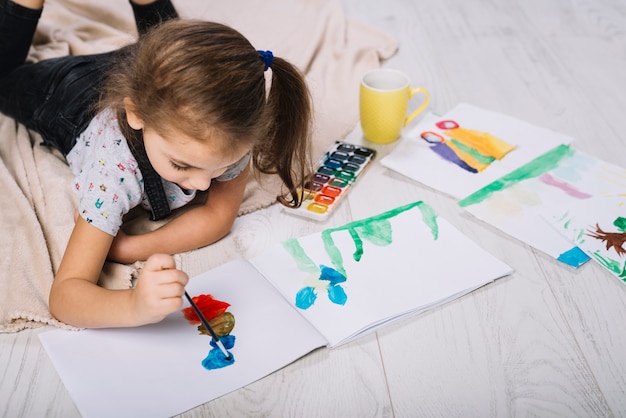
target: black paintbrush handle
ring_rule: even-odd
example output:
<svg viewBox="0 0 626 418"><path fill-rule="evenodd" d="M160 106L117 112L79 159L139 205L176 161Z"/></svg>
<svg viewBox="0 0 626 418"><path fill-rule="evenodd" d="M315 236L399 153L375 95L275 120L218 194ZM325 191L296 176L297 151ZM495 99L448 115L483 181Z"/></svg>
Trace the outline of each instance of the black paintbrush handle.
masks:
<svg viewBox="0 0 626 418"><path fill-rule="evenodd" d="M198 316L200 320L212 337L216 342L216 343L219 342L219 338L215 332L210 325L208 321L201 312L197 306L187 292L185 290L185 296L189 302L191 306Z"/></svg>

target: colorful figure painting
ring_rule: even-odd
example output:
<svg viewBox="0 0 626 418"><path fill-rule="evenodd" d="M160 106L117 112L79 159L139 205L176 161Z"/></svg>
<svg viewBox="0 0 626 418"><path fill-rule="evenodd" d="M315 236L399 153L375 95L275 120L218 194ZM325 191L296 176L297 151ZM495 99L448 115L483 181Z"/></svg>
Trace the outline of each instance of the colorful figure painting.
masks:
<svg viewBox="0 0 626 418"><path fill-rule="evenodd" d="M435 123L440 132L424 131L419 136L426 141L434 152L446 160L455 164L466 171L473 173L483 172L493 161L502 159L510 152L514 150L516 146L508 143L487 132L467 129L460 127L458 123L453 120L441 120Z"/></svg>
<svg viewBox="0 0 626 418"><path fill-rule="evenodd" d="M211 294L201 294L191 298L227 350L233 349L235 342L235 336L230 334L235 324L235 318L233 314L227 311L230 304L213 298ZM226 357L214 342L209 332L204 326L196 313L191 306L182 310L185 319L192 325L197 325L199 334L209 336L211 348L206 358L202 362L203 367L210 370L225 367L234 363L234 356L229 351L230 357Z"/></svg>
<svg viewBox="0 0 626 418"><path fill-rule="evenodd" d="M462 199L526 164L557 146L570 143L572 138L513 117L479 108L462 102L444 115L426 114L417 126L404 135L400 142L390 154L381 159L382 165L421 183L458 199Z"/></svg>

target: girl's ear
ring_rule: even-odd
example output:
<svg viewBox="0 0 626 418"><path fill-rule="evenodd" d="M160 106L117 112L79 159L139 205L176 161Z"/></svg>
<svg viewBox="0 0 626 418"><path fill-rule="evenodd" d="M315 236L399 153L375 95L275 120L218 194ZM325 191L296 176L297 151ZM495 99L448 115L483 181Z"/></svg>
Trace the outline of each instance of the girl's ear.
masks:
<svg viewBox="0 0 626 418"><path fill-rule="evenodd" d="M144 123L142 119L134 112L135 106L133 101L129 97L125 97L124 102L125 110L128 124L132 129L136 130L140 130L144 128Z"/></svg>

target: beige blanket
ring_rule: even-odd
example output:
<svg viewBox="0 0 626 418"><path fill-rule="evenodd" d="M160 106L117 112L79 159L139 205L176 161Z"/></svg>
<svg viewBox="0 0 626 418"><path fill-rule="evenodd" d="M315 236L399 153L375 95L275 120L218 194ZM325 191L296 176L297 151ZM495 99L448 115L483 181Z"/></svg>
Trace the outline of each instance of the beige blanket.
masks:
<svg viewBox="0 0 626 418"><path fill-rule="evenodd" d="M226 23L241 31L259 49L272 50L275 55L288 59L305 72L314 98L315 114L313 157L319 156L330 143L343 137L352 129L358 118L358 80L366 70L379 66L381 60L389 57L396 51L396 41L387 35L344 16L339 0L239 0L228 2L201 0L181 0L174 2L182 18L196 18ZM73 225L74 195L70 188L71 176L63 158L38 145L41 138L0 113L0 277L0 332L13 332L46 324L65 327L50 316L47 302L51 283ZM107 51L135 41L136 33L131 9L126 0L48 0L29 57L34 60L70 54L77 55ZM276 178L264 178L260 184L250 178L240 215L274 204L278 185ZM128 288L137 267L108 263L100 283L111 288Z"/></svg>

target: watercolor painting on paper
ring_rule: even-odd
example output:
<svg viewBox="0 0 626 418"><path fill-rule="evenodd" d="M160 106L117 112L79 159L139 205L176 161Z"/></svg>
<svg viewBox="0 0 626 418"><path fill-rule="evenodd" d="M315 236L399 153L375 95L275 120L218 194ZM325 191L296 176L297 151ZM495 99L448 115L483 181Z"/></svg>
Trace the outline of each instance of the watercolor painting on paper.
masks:
<svg viewBox="0 0 626 418"><path fill-rule="evenodd" d="M462 102L444 115L426 114L419 124L403 137L400 142L392 152L381 160L382 165L412 179L458 199L461 199L486 186L499 178L529 162L560 144L568 144L572 141L571 137L526 122L506 115L482 109Z"/></svg>
<svg viewBox="0 0 626 418"><path fill-rule="evenodd" d="M378 325L406 314L419 312L458 297L511 272L510 267L484 251L437 214L430 205L422 201L417 201L366 219L355 221L340 227L327 229L312 235L288 241L251 261L255 266L310 323L328 340L330 348L373 329Z"/></svg>
<svg viewBox="0 0 626 418"><path fill-rule="evenodd" d="M626 283L626 175L622 183L624 187L621 194L602 195L579 202L560 212L545 217L561 234L584 251L594 260L617 277L622 283Z"/></svg>
<svg viewBox="0 0 626 418"><path fill-rule="evenodd" d="M429 144L430 149L444 159L471 173L481 172L488 168L494 161L502 159L517 147L487 132L468 129L460 126L456 121L448 119L435 121L438 132L430 130L421 132L420 137Z"/></svg>
<svg viewBox="0 0 626 418"><path fill-rule="evenodd" d="M306 253L297 239L292 239L283 243L283 247L291 254L301 271L312 274L304 279L304 287L296 293L295 306L301 309L308 309L314 304L317 298L318 289L326 291L329 300L336 304L345 305L348 297L340 283L347 282L347 274L343 259L344 255L334 242L333 235L344 231L348 232L353 242L355 250L351 255L356 262L360 261L363 255L365 241L377 246L387 246L393 244L393 228L390 220L404 212L417 207L420 211L423 222L430 228L434 240L438 239L438 231L437 216L430 206L421 201L369 218L359 221L353 222L341 227L324 230L321 234L321 240L333 267L321 264L317 265Z"/></svg>
<svg viewBox="0 0 626 418"><path fill-rule="evenodd" d="M557 213L561 216L565 212L597 197L618 197L626 192L626 170L565 145L561 145L522 167L510 173L460 201L459 205L478 218L529 245L573 267L578 267L590 259L589 255L571 240L565 237L549 225L545 217Z"/></svg>

